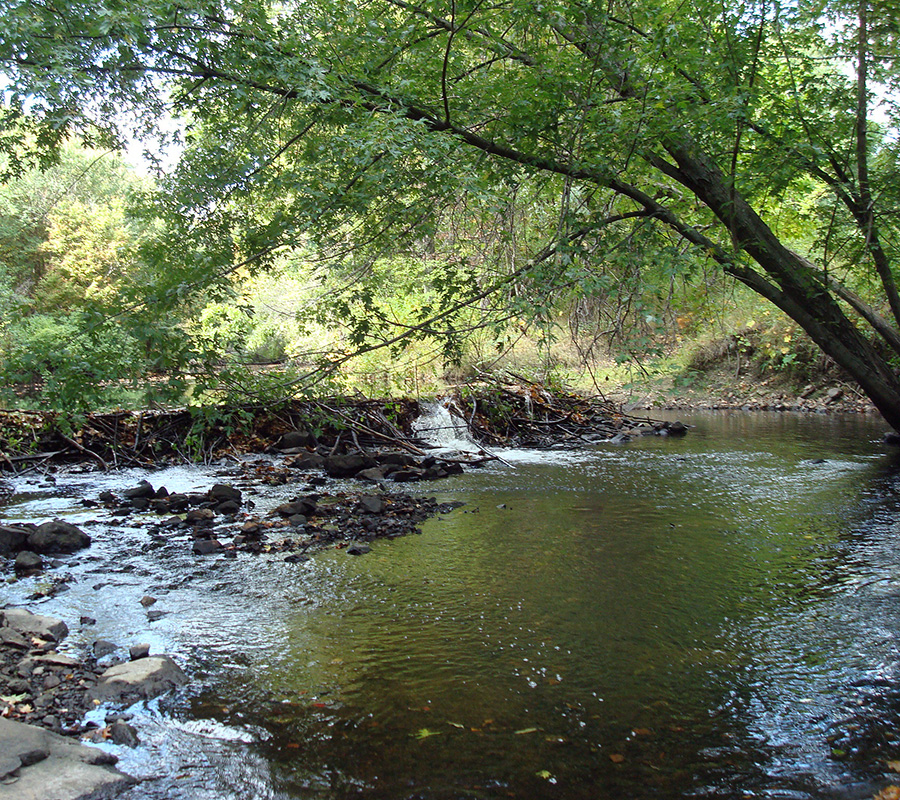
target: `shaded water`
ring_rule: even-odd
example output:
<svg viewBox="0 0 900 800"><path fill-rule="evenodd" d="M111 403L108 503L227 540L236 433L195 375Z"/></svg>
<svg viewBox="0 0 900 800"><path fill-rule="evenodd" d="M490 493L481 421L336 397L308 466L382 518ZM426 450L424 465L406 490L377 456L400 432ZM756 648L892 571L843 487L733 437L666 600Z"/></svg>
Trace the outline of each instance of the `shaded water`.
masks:
<svg viewBox="0 0 900 800"><path fill-rule="evenodd" d="M865 417L699 414L688 420L698 426L684 439L647 438L626 446L596 445L575 451L503 452L512 466L497 464L420 489L467 505L424 526L423 535L379 543L363 559L326 551L304 565L285 565L278 556L196 559L185 542L152 540L143 524L124 526L77 507L75 498L114 485L132 485L140 476L66 476L52 491L39 485L5 516L59 515L87 525L96 545L67 564L73 587L35 609L76 621L82 613L98 618L97 626L72 630L73 643L107 637L126 645L145 640L179 658L195 680L187 693L135 711L146 747L124 755L123 768L150 780L130 792L131 798L372 798L869 797L892 780L886 762L900 758L900 647L896 638L900 621L900 458L878 442L884 425ZM200 470L172 470L148 476L171 490L206 488L213 478ZM34 581L0 587L0 601L23 603ZM150 592L167 615L151 625L138 601ZM285 487L255 498L258 513L294 492Z"/></svg>

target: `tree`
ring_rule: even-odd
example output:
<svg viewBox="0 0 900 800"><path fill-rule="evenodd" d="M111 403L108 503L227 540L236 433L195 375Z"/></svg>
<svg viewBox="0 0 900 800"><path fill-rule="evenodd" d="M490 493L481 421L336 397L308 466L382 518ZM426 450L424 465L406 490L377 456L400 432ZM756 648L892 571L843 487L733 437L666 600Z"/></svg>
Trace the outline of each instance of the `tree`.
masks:
<svg viewBox="0 0 900 800"><path fill-rule="evenodd" d="M894 131L895 37L887 4L782 4L765 0L730 7L704 0L688 5L659 0L645 3L514 0L489 5L485 0L318 0L272 3L256 0L115 2L42 4L13 0L0 25L0 61L10 80L9 107L46 133L77 127L109 135L111 119L128 107L150 120L167 105L185 115L187 146L179 169L158 198L182 254L188 242L195 257L176 285L222 283L237 265L262 267L279 247L300 243L326 248L350 243L369 258L437 236L443 207L462 198L495 211L518 187L531 185L553 199L558 212L507 269L476 284L448 279L444 299L449 311L523 280L539 288L578 280L579 271L641 234L669 244L680 241L786 313L859 384L893 427L900 428L900 382L893 366L900 355L900 295L896 286L897 146ZM802 191L820 196L802 238L778 234L777 208ZM416 328L434 330L449 312L436 312ZM881 87L883 120L873 118L874 87ZM872 291L869 303L852 286Z"/></svg>

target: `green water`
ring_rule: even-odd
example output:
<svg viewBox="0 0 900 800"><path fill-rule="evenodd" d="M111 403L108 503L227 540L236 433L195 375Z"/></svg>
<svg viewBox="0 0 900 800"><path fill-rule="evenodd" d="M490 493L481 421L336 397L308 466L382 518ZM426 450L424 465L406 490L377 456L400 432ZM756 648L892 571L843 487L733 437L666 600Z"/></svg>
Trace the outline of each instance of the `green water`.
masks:
<svg viewBox="0 0 900 800"><path fill-rule="evenodd" d="M900 617L894 493L895 459L877 440L882 428L869 420L711 415L692 419L698 427L684 440L647 439L626 447L602 445L575 452L505 454L512 463L435 486L443 499L463 500L466 506L426 525L422 536L381 544L363 560L325 553L296 588L291 608L278 620L281 643L232 687L219 686L196 702L195 713L215 715L218 703L222 721L260 726L269 738L258 747L271 769L268 785L289 797L441 798L446 797L867 797L889 780L884 761L900 753L893 743L894 708L880 708L874 721L859 710L873 684L877 701L891 706L898 652L894 637ZM248 710L235 699L250 695L259 707ZM861 736L866 723L879 729Z"/></svg>

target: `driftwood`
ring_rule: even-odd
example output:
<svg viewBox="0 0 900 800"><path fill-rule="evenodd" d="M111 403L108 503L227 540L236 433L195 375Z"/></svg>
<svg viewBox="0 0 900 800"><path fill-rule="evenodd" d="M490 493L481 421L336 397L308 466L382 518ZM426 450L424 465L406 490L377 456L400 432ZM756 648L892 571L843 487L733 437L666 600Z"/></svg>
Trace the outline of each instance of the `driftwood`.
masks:
<svg viewBox="0 0 900 800"><path fill-rule="evenodd" d="M648 418L638 418L625 414L620 406L601 396L587 397L567 392L551 391L544 386L511 373L511 381L489 383L459 388L453 395L454 410L466 421L474 439L495 445L542 447L561 443L610 439L627 431L642 429L652 430L660 424Z"/></svg>
<svg viewBox="0 0 900 800"><path fill-rule="evenodd" d="M416 437L412 425L422 412L418 401L410 399L374 400L351 397L289 402L274 408L254 407L127 411L88 414L76 422L64 420L51 412L0 411L0 470L18 473L41 468L47 464L92 460L100 467L146 466L175 462L206 462L243 453L275 451L284 433L304 431L309 448L330 453L400 449L420 457L427 455L427 444ZM488 448L496 446L538 446L611 437L650 420L636 420L605 399L551 391L515 375L516 382L488 384L458 389L449 400L457 414L465 420L481 451L471 458L442 459L472 463L503 459Z"/></svg>

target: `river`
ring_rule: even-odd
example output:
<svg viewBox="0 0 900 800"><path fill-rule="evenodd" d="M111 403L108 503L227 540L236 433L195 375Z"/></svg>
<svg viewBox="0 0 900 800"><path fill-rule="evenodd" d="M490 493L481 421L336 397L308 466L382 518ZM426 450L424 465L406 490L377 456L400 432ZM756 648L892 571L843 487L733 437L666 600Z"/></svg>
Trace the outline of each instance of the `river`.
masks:
<svg viewBox="0 0 900 800"><path fill-rule="evenodd" d="M626 445L597 444L574 450L500 452L504 460L414 490L466 505L425 523L422 535L376 542L366 557L324 551L305 564L284 564L282 555L197 558L185 546L150 537L141 518L122 523L79 504L80 498L135 484L143 476L174 491L203 489L222 477L215 468L173 468L154 473L59 473L54 484L20 479L18 502L3 511L6 520L35 520L57 516L85 525L95 544L61 566L71 588L39 603L27 602L42 578L0 585L0 603L20 604L69 621L71 648L101 638L173 654L193 678L187 691L130 709L144 745L132 751L110 745L124 770L146 780L124 796L141 799L398 798L868 798L893 781L890 762L900 761L900 451L880 444L885 425L872 417L700 412L680 417L694 427L684 439L648 437ZM292 495L291 486L268 489L254 498L258 513ZM148 593L163 617L151 623L139 601ZM82 614L96 618L96 625L78 626Z"/></svg>

